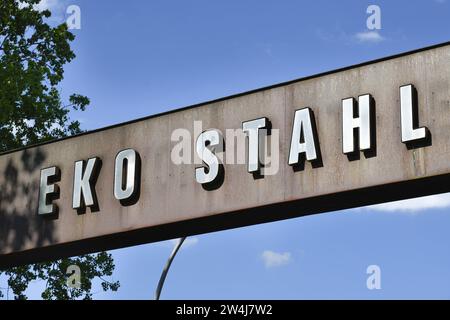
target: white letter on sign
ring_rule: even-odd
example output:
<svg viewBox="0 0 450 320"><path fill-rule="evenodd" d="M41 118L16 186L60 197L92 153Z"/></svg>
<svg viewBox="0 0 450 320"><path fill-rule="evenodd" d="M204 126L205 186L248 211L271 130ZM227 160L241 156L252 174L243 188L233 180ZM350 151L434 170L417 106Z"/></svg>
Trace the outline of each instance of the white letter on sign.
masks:
<svg viewBox="0 0 450 320"><path fill-rule="evenodd" d="M134 149L127 149L119 152L116 157L115 162L114 189L114 197L122 202L130 201L134 203L135 198L139 196L140 174L140 156ZM131 203L121 203L126 205L133 204Z"/></svg>
<svg viewBox="0 0 450 320"><path fill-rule="evenodd" d="M303 153L306 155L306 160L311 161L318 160L318 155L316 143L316 139L314 135L313 120L314 116L310 108L306 108L295 111L290 150L289 157L289 165L295 165L299 163L299 155Z"/></svg>
<svg viewBox="0 0 450 320"><path fill-rule="evenodd" d="M416 90L413 85L407 85L400 87L401 114L402 143L410 143L414 141L421 140L427 138L427 127L418 127L418 115L417 94Z"/></svg>
<svg viewBox="0 0 450 320"><path fill-rule="evenodd" d="M216 148L214 147L219 147L223 144L221 134L216 130L209 130L200 134L196 142L196 151L201 160L208 166L206 167L199 167L195 169L195 173L196 181L201 184L208 184L213 182L219 175L220 165L219 160L213 152Z"/></svg>
<svg viewBox="0 0 450 320"><path fill-rule="evenodd" d="M264 143L263 139L259 140L260 130L258 130L262 128L266 128L268 122L267 118L261 118L244 122L243 121L242 128L243 132L248 135L248 173L257 172L260 170L260 143Z"/></svg>
<svg viewBox="0 0 450 320"><path fill-rule="evenodd" d="M342 126L343 134L343 153L346 154L352 153L356 151L365 151L369 150L373 147L371 143L373 137L371 137L371 122L375 120L370 118L373 111L373 100L371 96L367 94L359 97L357 104L354 98L350 98L342 100L343 116ZM358 135L359 139L355 139L354 129L358 129L359 134ZM359 146L355 146L356 143Z"/></svg>
<svg viewBox="0 0 450 320"><path fill-rule="evenodd" d="M58 214L58 208L56 204L51 202L59 197L59 187L54 182L58 181L60 177L60 170L54 166L47 168L41 170L40 181L39 197L39 201L38 214L43 215Z"/></svg>
<svg viewBox="0 0 450 320"><path fill-rule="evenodd" d="M74 182L73 187L73 203L72 205L73 209L83 209L86 207L94 207L94 208L98 205L95 190L95 184L100 166L100 162L101 162L99 158L89 158L85 167L85 161L79 161L75 162Z"/></svg>

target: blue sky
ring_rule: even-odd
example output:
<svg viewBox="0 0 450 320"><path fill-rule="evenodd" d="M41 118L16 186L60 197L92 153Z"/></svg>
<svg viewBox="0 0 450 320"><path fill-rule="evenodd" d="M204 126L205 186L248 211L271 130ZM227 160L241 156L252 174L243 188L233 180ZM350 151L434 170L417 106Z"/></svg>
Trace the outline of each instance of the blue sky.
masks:
<svg viewBox="0 0 450 320"><path fill-rule="evenodd" d="M233 94L450 40L450 0L386 1L279 1L231 0L149 1L141 0L119 1L81 1L48 0L42 3L54 12L54 22L64 21L67 6L74 3L81 8L81 29L73 31L77 37L73 44L77 57L66 69L66 76L62 85L64 96L74 92L89 96L92 103L87 112L73 114L85 129L93 129ZM450 195L445 194L411 201L323 214L191 237L176 258L168 275L161 299L311 299L450 298L450 254L448 248L450 241ZM167 241L112 251L116 264L114 279L122 282L118 293L103 293L99 287L94 299L152 299L162 269L174 243ZM366 26L367 8L371 3L381 7L381 30L370 33ZM366 267L377 264L381 270L381 290L367 290ZM39 298L39 290L42 284L33 284L29 291L31 298Z"/></svg>

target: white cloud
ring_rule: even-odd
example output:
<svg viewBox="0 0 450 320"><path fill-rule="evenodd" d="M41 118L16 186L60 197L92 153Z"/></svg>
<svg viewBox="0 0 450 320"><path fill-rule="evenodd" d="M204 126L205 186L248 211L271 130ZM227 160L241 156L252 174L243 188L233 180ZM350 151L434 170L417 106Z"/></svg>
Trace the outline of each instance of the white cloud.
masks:
<svg viewBox="0 0 450 320"><path fill-rule="evenodd" d="M36 7L39 11L48 10L53 11L51 12L58 11L65 11L65 9L66 5L67 7L66 0L41 0L36 6Z"/></svg>
<svg viewBox="0 0 450 320"><path fill-rule="evenodd" d="M199 240L197 237L187 237L183 243L182 247L187 248L193 246L197 244ZM179 239L174 239L170 240L170 243L174 246L178 243Z"/></svg>
<svg viewBox="0 0 450 320"><path fill-rule="evenodd" d="M360 44L365 43L373 43L373 44L382 42L388 39L381 35L379 31L375 30L369 31L359 32L355 34L346 32L339 28L329 31L318 29L316 30L316 34L322 41L340 43L344 43L348 45L352 45L356 43Z"/></svg>
<svg viewBox="0 0 450 320"><path fill-rule="evenodd" d="M57 8L61 6L61 1L57 0L42 0L34 7L40 11L48 10L52 11L50 10Z"/></svg>
<svg viewBox="0 0 450 320"><path fill-rule="evenodd" d="M360 32L355 35L355 38L360 42L373 43L377 43L385 40L385 38L384 37L380 35L378 31L367 31L363 32Z"/></svg>
<svg viewBox="0 0 450 320"><path fill-rule="evenodd" d="M62 3L62 0L41 0L38 4L34 5L34 7L33 8L39 11L50 10L61 7ZM20 8L28 7L29 4L22 1L18 0L19 5L19 9Z"/></svg>
<svg viewBox="0 0 450 320"><path fill-rule="evenodd" d="M34 5L34 9L40 11L49 10L52 14L49 20L52 23L56 23L58 24L64 22L65 13L67 4L66 3L67 0L41 0L38 4ZM19 0L17 0L21 8L26 6L29 5Z"/></svg>
<svg viewBox="0 0 450 320"><path fill-rule="evenodd" d="M437 209L441 208L450 207L450 192L445 194L441 194L411 199L399 201L380 204L366 207L366 209L370 209L374 210L392 212L405 212L414 213L428 209Z"/></svg>
<svg viewBox="0 0 450 320"><path fill-rule="evenodd" d="M285 265L289 263L291 259L291 254L290 252L278 253L273 251L267 250L266 250L262 253L261 257L263 260L266 267L267 268L277 267Z"/></svg>

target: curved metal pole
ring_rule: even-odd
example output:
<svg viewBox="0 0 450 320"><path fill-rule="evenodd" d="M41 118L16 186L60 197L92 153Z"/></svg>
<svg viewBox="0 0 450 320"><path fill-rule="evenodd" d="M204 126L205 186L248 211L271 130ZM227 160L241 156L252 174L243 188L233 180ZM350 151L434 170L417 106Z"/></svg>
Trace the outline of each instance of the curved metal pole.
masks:
<svg viewBox="0 0 450 320"><path fill-rule="evenodd" d="M183 243L186 238L187 237L182 237L175 246L162 272L155 294L155 300L159 300L163 285L168 272L174 258Z"/></svg>

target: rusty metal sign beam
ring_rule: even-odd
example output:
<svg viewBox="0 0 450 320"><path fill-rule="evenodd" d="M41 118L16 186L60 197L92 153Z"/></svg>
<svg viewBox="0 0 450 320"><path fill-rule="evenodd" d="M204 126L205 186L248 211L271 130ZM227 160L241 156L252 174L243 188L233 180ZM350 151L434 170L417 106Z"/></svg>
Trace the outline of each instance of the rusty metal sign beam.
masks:
<svg viewBox="0 0 450 320"><path fill-rule="evenodd" d="M59 140L13 151L0 156L0 267L5 267L144 243L334 210L450 191L450 42L415 51L216 100Z"/></svg>

